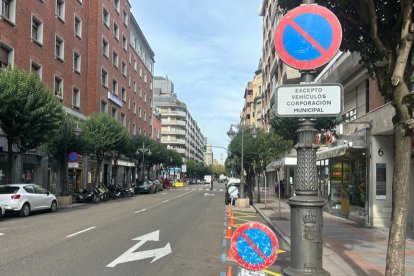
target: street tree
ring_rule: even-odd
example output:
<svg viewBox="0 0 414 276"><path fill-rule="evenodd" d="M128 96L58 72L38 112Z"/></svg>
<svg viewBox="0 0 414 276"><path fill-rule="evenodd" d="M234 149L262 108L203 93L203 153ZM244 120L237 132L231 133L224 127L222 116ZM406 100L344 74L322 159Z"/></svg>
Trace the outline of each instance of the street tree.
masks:
<svg viewBox="0 0 414 276"><path fill-rule="evenodd" d="M394 168L392 190L392 209L388 243L385 275L405 275L405 246L409 197L409 180L411 164L411 138L413 134L414 124L413 114L414 108L413 96L410 89L414 81L413 72L414 64L413 53L414 27L413 0L397 0L393 1L385 0L344 0L340 1L324 0L318 0L318 4L325 6L335 13L342 25L343 35L341 50L359 53L362 63L375 78L382 95L395 109L395 116L391 119L394 126ZM290 1L278 1L279 7L285 10L298 6L301 2L297 0Z"/></svg>
<svg viewBox="0 0 414 276"><path fill-rule="evenodd" d="M14 180L12 176L13 168L13 155L17 152L24 152L34 149L43 144L55 134L59 130L59 126L64 116L64 114L61 103L51 93L45 85L41 81L37 75L28 73L19 69L7 68L0 71L0 127L4 133L7 139L7 155L6 182L11 184Z"/></svg>
<svg viewBox="0 0 414 276"><path fill-rule="evenodd" d="M66 185L67 169L68 163L67 165L68 159L67 158L69 151L74 151L82 154L82 150L83 150L81 141L78 137L77 128L79 123L70 115L66 114L60 124L57 132L45 143L44 148L45 152L48 156L49 160L54 160L58 164L60 169L60 173L61 193L65 192L67 187Z"/></svg>
<svg viewBox="0 0 414 276"><path fill-rule="evenodd" d="M254 158L254 174L259 175L263 174L266 170L266 166L273 160L282 157L284 153L292 149L293 142L285 139L273 131L267 132L262 131L264 130L259 130L256 137L253 142L254 147L257 153ZM258 202L260 202L260 197L259 182L258 185Z"/></svg>
<svg viewBox="0 0 414 276"><path fill-rule="evenodd" d="M102 113L98 113L90 115L82 124L82 132L80 136L85 147L85 153L97 159L97 166L93 180L94 185L97 185L99 181L99 176L102 164L106 156L112 156L112 153L120 147L121 143L125 141L126 129L118 122L113 118L106 114Z"/></svg>
<svg viewBox="0 0 414 276"><path fill-rule="evenodd" d="M226 171L224 165L218 164L212 164L209 166L215 178L218 178L221 174L225 174Z"/></svg>

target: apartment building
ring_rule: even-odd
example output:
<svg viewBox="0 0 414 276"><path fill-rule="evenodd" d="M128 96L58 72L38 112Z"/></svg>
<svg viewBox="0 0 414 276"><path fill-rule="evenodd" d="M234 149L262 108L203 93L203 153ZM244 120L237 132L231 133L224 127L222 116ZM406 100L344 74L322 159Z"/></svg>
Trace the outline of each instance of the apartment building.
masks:
<svg viewBox="0 0 414 276"><path fill-rule="evenodd" d="M80 119L84 119L89 115L96 112L106 112L119 121L131 135L140 134L152 136L152 83L154 54L139 27L130 10L131 6L128 0L75 0L71 1L59 0L37 0L29 1L3 0L0 9L0 67L13 66L37 74L50 90L61 102L66 112ZM15 167L16 182L27 182L46 183L54 193L59 191L59 173L38 150L17 157ZM86 162L80 162L78 167L69 169L69 178L73 177L76 188L90 183L90 176L96 168L93 159ZM133 163L122 160L118 163L129 168L124 170L130 176ZM110 176L112 161L107 159L105 169L106 179ZM7 144L4 137L0 137L0 147L6 150ZM0 169L4 165L3 154L0 152Z"/></svg>
<svg viewBox="0 0 414 276"><path fill-rule="evenodd" d="M192 118L191 114L187 108L186 104L178 99L174 91L174 85L172 81L165 77L154 76L154 107L161 113L161 143L167 144L167 147L176 151L182 155L184 162L189 159L195 160L199 162L204 162L204 153L205 139L196 121Z"/></svg>
<svg viewBox="0 0 414 276"><path fill-rule="evenodd" d="M258 69L256 70L252 81L247 83L244 95L245 102L243 108L241 117L244 118L244 124L247 126L254 127L258 129L263 129L264 123L263 125L264 117L262 84L263 86L262 69L262 64L260 60Z"/></svg>
<svg viewBox="0 0 414 276"><path fill-rule="evenodd" d="M263 119L263 127L266 131L270 129L270 121L274 114L273 110L275 103L274 94L277 87L282 84L299 83L300 75L299 71L288 66L283 63L276 53L274 43L275 28L282 17L277 8L277 0L263 0L259 9L259 15L263 17L263 38L262 61L262 73L263 83L262 88L263 98L262 102L263 106L263 111L262 115Z"/></svg>

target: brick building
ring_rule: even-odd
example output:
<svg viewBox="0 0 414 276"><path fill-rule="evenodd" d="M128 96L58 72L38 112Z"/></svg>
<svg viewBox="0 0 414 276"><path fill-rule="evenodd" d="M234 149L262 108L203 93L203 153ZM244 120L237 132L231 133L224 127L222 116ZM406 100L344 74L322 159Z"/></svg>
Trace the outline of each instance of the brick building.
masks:
<svg viewBox="0 0 414 276"><path fill-rule="evenodd" d="M95 112L105 112L117 119L128 131L131 135L140 134L152 136L152 93L154 54L131 12L131 6L128 0L74 0L70 1L60 0L35 0L29 1L1 0L0 11L0 67L14 66L37 74L55 96L60 99L67 113L81 119ZM53 186L56 177L44 159L19 156L17 162L16 182L32 181L38 183L46 183ZM79 169L76 186L88 184L89 169L84 167ZM0 137L0 148L8 148L4 138ZM25 179L26 169L30 171L30 179ZM133 167L131 163L125 162L126 166ZM3 164L0 157L0 171ZM2 182L2 173L0 173L0 185ZM88 172L82 174L82 170Z"/></svg>

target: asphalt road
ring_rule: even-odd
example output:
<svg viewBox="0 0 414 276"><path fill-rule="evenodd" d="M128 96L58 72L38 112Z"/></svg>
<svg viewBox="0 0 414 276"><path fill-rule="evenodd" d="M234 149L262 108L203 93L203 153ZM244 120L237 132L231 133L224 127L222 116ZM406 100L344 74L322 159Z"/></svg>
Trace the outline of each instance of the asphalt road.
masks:
<svg viewBox="0 0 414 276"><path fill-rule="evenodd" d="M41 213L32 215L26 218L7 217L0 220L0 276L14 275L178 275L218 275L226 269L226 265L219 260L223 252L222 239L223 241L224 197L223 185L217 185L216 191L209 191L205 185L195 185L184 189L169 190L149 195L143 195L96 204L91 204L71 209L62 209L55 213Z"/></svg>

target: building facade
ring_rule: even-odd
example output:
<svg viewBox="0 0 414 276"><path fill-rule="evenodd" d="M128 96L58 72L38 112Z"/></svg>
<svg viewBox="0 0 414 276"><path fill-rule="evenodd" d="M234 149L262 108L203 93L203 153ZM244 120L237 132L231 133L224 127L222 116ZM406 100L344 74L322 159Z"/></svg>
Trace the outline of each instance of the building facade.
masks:
<svg viewBox="0 0 414 276"><path fill-rule="evenodd" d="M241 117L244 118L244 122L246 126L254 127L257 129L263 129L264 125L263 123L264 119L263 98L263 94L262 87L263 83L262 72L262 64L260 60L258 70L256 70L252 81L248 82L245 89L244 98L245 101L244 104Z"/></svg>
<svg viewBox="0 0 414 276"><path fill-rule="evenodd" d="M205 143L204 142L204 137L200 129L188 110L186 104L178 99L174 91L174 86L172 81L167 78L156 76L154 78L154 107L161 113L161 143L166 144L168 148L176 151L181 154L184 162L190 159L200 162L204 162L204 155L203 151Z"/></svg>
<svg viewBox="0 0 414 276"><path fill-rule="evenodd" d="M128 0L98 1L85 0L67 1L62 0L36 1L3 0L0 9L0 67L12 66L37 74L55 96L61 101L66 113L83 120L92 113L104 112L112 116L126 128L131 135L140 134L152 136L152 83L154 54L130 11L131 7ZM27 182L46 183L52 192L59 192L59 172L53 164L49 164L47 160L37 149L31 153L18 156L15 166L16 170L14 182ZM68 174L75 188L83 187L90 183L93 170L97 169L94 160L83 159L77 168L70 168ZM123 172L124 180L127 174L130 179L133 163L121 159L117 165ZM114 164L112 160L106 160L102 179L106 180L112 174L119 174L111 168ZM0 147L7 149L5 138L1 136ZM4 161L0 161L1 168Z"/></svg>

